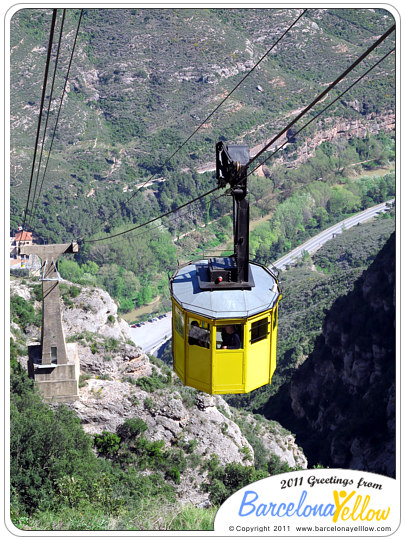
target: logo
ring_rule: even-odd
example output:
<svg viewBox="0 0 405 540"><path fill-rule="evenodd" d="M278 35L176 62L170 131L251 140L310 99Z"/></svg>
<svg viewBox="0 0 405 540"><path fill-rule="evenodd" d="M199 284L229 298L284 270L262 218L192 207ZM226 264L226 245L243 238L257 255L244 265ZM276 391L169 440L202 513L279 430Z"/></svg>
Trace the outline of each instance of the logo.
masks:
<svg viewBox="0 0 405 540"><path fill-rule="evenodd" d="M259 534L273 532L280 536L290 536L296 534L300 536L341 532L351 534L358 533L362 535L370 534L380 536L392 534L399 525L399 483L394 479L375 474L357 471L333 469L316 469L278 475L263 479L241 489L224 502L217 514L214 526L216 532L234 535Z"/></svg>

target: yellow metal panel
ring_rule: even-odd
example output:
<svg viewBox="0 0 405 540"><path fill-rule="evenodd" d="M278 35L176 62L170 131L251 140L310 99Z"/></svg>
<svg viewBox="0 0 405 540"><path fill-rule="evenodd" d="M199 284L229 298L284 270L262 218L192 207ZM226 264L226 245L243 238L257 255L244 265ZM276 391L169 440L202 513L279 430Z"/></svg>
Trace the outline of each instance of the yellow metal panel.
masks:
<svg viewBox="0 0 405 540"><path fill-rule="evenodd" d="M186 371L187 375L186 380L186 384L203 391L208 392L212 392L212 352L211 348L212 338L212 333L211 331L210 348L206 348L198 345L190 345L186 337ZM209 324L212 332L212 322L204 318L204 319L191 314L187 313L187 317L186 334L188 331L189 325L189 321L195 320Z"/></svg>
<svg viewBox="0 0 405 540"><path fill-rule="evenodd" d="M244 362L244 350L215 350L214 367L214 375L215 385L213 385L213 393L231 393L244 392L245 390L243 366Z"/></svg>
<svg viewBox="0 0 405 540"><path fill-rule="evenodd" d="M219 394L242 393L246 391L245 386L245 349L221 349L213 348L213 393ZM235 325L243 325L243 346L246 342L245 327L245 321L240 319L225 320L216 321L213 336L215 340L213 347L216 346L216 337L218 326Z"/></svg>
<svg viewBox="0 0 405 540"><path fill-rule="evenodd" d="M265 312L248 319L247 326L248 339L247 346L247 392L269 383L270 381L269 371L270 367L270 333L266 337L251 344L251 333L252 323L259 321L263 319L268 319L268 330L270 329L271 319L269 319L270 312Z"/></svg>
<svg viewBox="0 0 405 540"><path fill-rule="evenodd" d="M217 381L216 376L217 376L215 368L216 360L216 327L214 323L213 322L212 336L211 351L212 357L211 355L212 375L212 393L215 393L215 389L217 385Z"/></svg>
<svg viewBox="0 0 405 540"><path fill-rule="evenodd" d="M173 301L172 333L173 361L174 366L174 370L183 382L185 384L185 350L184 339L175 327L175 310L182 311L178 305Z"/></svg>
<svg viewBox="0 0 405 540"><path fill-rule="evenodd" d="M278 318L278 302L272 311L271 324L271 337L270 370L270 383L273 374L276 368L277 350L277 340Z"/></svg>

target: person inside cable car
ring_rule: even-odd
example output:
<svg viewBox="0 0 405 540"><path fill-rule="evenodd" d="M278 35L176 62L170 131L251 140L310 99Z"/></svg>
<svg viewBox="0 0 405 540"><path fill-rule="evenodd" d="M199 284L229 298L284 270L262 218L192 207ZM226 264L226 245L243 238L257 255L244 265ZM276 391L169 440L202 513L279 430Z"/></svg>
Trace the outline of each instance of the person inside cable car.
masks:
<svg viewBox="0 0 405 540"><path fill-rule="evenodd" d="M240 349L241 345L241 340L233 325L226 325L221 334L222 338L222 342L221 349Z"/></svg>
<svg viewBox="0 0 405 540"><path fill-rule="evenodd" d="M207 329L201 328L199 322L193 319L190 324L188 335L188 341L189 345L196 345L202 347L209 348L209 328Z"/></svg>

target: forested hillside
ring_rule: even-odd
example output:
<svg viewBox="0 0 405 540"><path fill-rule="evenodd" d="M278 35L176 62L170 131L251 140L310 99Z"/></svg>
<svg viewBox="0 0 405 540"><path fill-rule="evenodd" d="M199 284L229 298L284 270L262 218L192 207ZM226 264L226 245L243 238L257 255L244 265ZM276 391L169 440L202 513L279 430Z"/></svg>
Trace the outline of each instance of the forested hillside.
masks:
<svg viewBox="0 0 405 540"><path fill-rule="evenodd" d="M256 149L284 126L394 22L386 10L362 9L313 9L308 11L220 108L177 153L180 146L231 91L302 11L297 9L84 9L63 105L58 118L59 103L80 11L67 9L43 158L47 155L56 118L58 123L41 194L27 223L41 241L57 242L100 237L119 232L173 209L215 186L213 172L203 172L215 160L214 149L217 140L247 144ZM252 239L252 255L268 263L316 229L394 193L393 178L373 184L352 180L353 167L388 167L394 156L393 138L395 85L394 58L392 54L343 98L309 126L249 180L253 218L274 217L263 224ZM121 312L131 311L160 295L164 304L166 272L178 261L206 249L221 249L231 234L229 196L211 202L208 197L180 212L112 242L83 243L77 261L81 268L65 267L67 277L105 286L120 303ZM31 165L52 10L45 9L22 9L11 18L11 231L20 225L28 191L27 181ZM390 37L329 96L327 103L392 47L395 38ZM326 184L322 197L313 182ZM153 180L136 193L137 189L149 179ZM311 215L301 211L308 206Z"/></svg>

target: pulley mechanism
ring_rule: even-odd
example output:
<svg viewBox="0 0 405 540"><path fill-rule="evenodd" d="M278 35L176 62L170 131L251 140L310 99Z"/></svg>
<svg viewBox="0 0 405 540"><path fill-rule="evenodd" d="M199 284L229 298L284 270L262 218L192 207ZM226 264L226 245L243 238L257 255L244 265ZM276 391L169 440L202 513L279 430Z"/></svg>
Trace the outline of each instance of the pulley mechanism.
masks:
<svg viewBox="0 0 405 540"><path fill-rule="evenodd" d="M226 187L229 183L233 200L234 255L230 257L218 257L210 259L207 266L202 264L197 270L201 289L249 289L255 285L249 266L249 204L246 198L247 192L247 172L249 160L249 147L245 145L229 145L219 142L216 146L216 177L218 181L218 187Z"/></svg>

